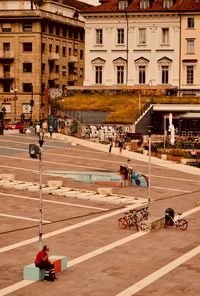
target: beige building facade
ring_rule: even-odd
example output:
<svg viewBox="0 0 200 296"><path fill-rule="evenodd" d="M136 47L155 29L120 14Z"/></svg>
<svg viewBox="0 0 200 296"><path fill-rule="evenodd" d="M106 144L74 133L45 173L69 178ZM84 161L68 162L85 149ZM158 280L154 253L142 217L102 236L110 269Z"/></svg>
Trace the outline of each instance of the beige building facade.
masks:
<svg viewBox="0 0 200 296"><path fill-rule="evenodd" d="M73 7L67 3L72 1L64 0L62 3L53 1L38 1L39 6L34 4L35 1L0 1L0 9L1 13L0 20L0 109L7 111L4 118L5 122L10 122L38 120L48 116L48 106L50 100L62 95L65 87L68 85L82 85L84 77L84 20L80 13L81 8L90 6L87 4L81 5L78 1L74 1Z"/></svg>
<svg viewBox="0 0 200 296"><path fill-rule="evenodd" d="M198 12L186 12L180 16L181 30L181 37L180 58L181 56L180 65L180 88L183 90L182 95L200 95L200 74L199 76L200 70L200 11Z"/></svg>

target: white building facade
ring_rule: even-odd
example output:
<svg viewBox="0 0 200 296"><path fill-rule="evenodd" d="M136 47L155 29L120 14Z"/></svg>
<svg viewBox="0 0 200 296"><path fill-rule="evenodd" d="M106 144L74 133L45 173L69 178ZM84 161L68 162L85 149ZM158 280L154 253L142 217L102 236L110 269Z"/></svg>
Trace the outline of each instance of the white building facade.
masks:
<svg viewBox="0 0 200 296"><path fill-rule="evenodd" d="M180 43L179 45L180 26L179 17L175 14L167 15L153 14L149 15L133 14L126 15L121 13L110 15L102 13L94 16L90 15L85 17L85 70L86 68L84 83L85 87L99 84L107 86L124 85L130 86L149 85L155 86L158 85L166 85L178 86L179 76L179 53Z"/></svg>
<svg viewBox="0 0 200 296"><path fill-rule="evenodd" d="M136 87L149 86L178 88L180 95L191 90L196 94L200 92L200 78L197 72L199 60L198 24L200 13L200 0L162 0L158 1L154 0L119 0L115 1L109 0L100 0L101 5L89 9L83 13L85 20L85 70L84 86L131 86Z"/></svg>

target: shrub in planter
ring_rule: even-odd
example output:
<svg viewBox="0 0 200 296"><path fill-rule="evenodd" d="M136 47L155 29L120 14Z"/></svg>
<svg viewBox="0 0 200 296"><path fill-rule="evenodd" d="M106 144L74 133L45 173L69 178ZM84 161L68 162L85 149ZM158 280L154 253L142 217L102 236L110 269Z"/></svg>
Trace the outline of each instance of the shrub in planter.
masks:
<svg viewBox="0 0 200 296"><path fill-rule="evenodd" d="M172 156L176 156L183 157L184 155L184 151L180 150L176 149L178 150L173 150L168 154Z"/></svg>
<svg viewBox="0 0 200 296"><path fill-rule="evenodd" d="M184 158L191 159L193 158L190 152L188 151L184 151L184 156L183 154Z"/></svg>
<svg viewBox="0 0 200 296"><path fill-rule="evenodd" d="M158 150L158 148L156 144L152 144L151 149L152 152L157 152Z"/></svg>
<svg viewBox="0 0 200 296"><path fill-rule="evenodd" d="M200 162L188 162L187 164L191 166L197 167L200 168Z"/></svg>

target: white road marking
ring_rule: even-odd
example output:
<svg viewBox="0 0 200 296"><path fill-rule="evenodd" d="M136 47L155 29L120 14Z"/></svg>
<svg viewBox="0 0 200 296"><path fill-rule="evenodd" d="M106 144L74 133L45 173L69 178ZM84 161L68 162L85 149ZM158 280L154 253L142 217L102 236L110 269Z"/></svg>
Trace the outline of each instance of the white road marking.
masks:
<svg viewBox="0 0 200 296"><path fill-rule="evenodd" d="M173 261L143 279L115 296L132 296L136 293L157 280L161 277L168 273L188 260L192 258L200 253L200 245L192 250ZM68 262L68 267L71 267L75 265L80 263L111 250L116 247L120 246L126 243L145 235L150 232L138 232L115 242L102 247L98 249L83 255ZM4 296L19 289L34 283L34 281L27 281L23 280L15 284L0 290L0 296ZM188 215L195 212L200 210L200 208L197 207L193 209L184 213L183 215ZM120 211L115 211L115 213L118 212ZM104 217L106 216L108 215L104 215ZM95 219L91 219L90 221Z"/></svg>
<svg viewBox="0 0 200 296"><path fill-rule="evenodd" d="M59 164L59 166L63 166L67 167L66 166L79 168L94 169L101 171L105 171L105 169L92 166L79 165L75 165L66 163L61 162L63 163L56 162L46 161L44 160L41 162L51 164L58 166ZM6 158L19 160L19 157L8 156L0 155L0 158ZM32 161L30 162L34 161L35 163L35 160L28 158L24 158L20 157L20 160L23 160L27 162L28 161ZM21 169L22 171L22 168L14 167L13 168L17 169ZM1 165L0 166L1 167L5 167L7 166ZM26 168L25 170L27 170ZM47 173L46 175L48 175Z"/></svg>
<svg viewBox="0 0 200 296"><path fill-rule="evenodd" d="M36 173L38 174L38 170L34 170L23 168L10 166L2 165L0 165L0 167L5 168L16 170L20 170L29 172ZM18 159L20 158L15 158Z"/></svg>
<svg viewBox="0 0 200 296"><path fill-rule="evenodd" d="M61 156L67 158L83 159L91 161L99 161L99 158L83 157L85 156L70 155L60 154L48 152L45 151L45 155L51 155L61 157ZM17 148L10 147L4 146L0 146L0 149L14 150L23 152L27 152L27 149ZM102 159L101 157L101 161L103 162L110 163L115 163L120 165L123 162L119 161L115 161L107 159ZM15 158L14 156L2 155L0 155L0 157ZM146 165L144 164L136 164L136 166L146 167ZM81 152L81 153L85 151L84 150L76 149ZM103 152L98 152L102 154L104 153L106 154L106 152L105 151L101 151ZM56 149L59 148L59 147L49 146ZM152 164L152 168L157 166ZM66 149L67 148L61 147L60 148ZM49 147L48 144L46 147ZM88 155L88 151L86 150L87 153ZM89 152L90 153L91 153L90 149ZM45 147L43 148L45 149ZM21 159L23 159L22 157ZM31 160L30 158L29 160Z"/></svg>
<svg viewBox="0 0 200 296"><path fill-rule="evenodd" d="M122 214L121 213L130 209L133 209L138 207L138 204L134 205L128 206L125 208L119 209L114 211L85 221L69 226L50 232L44 235L43 234L43 239L44 239L58 235L72 230L81 227L100 221L104 219L109 218L118 214ZM38 241L38 237L33 237L33 238L11 245L1 248L0 249L0 253L3 253L8 251L14 249L33 243L37 241Z"/></svg>
<svg viewBox="0 0 200 296"><path fill-rule="evenodd" d="M131 235L127 237L110 244L109 244L94 251L88 253L72 260L68 262L68 268L87 260L104 253L114 248L122 245L133 240L145 235L146 234L148 234L144 232L138 232L136 233ZM35 281L26 281L24 280L1 290L0 291L0 296L4 296L8 294L26 286L33 283Z"/></svg>
<svg viewBox="0 0 200 296"><path fill-rule="evenodd" d="M37 219L24 217L20 216L12 215L4 214L0 213L0 216L5 217L14 218L15 219L19 219L33 221L38 221L36 222L40 221ZM51 223L51 221L46 220L42 220L43 223Z"/></svg>
<svg viewBox="0 0 200 296"><path fill-rule="evenodd" d="M200 246L197 246L197 247L188 252L159 269L148 276L137 282L125 290L117 294L116 296L131 296L135 295L138 291L140 291L160 278L165 275L179 266L192 258L200 253Z"/></svg>
<svg viewBox="0 0 200 296"><path fill-rule="evenodd" d="M18 282L5 288L0 290L0 296L4 296L16 291L17 290L27 286L33 283L35 283L35 281L28 280L24 280L19 282Z"/></svg>
<svg viewBox="0 0 200 296"><path fill-rule="evenodd" d="M104 253L115 248L124 244L140 237L143 236L149 232L138 232L134 234L117 241L116 241L112 243L95 250L79 257L72 260L68 262L68 267L71 267L82 262L87 260Z"/></svg>
<svg viewBox="0 0 200 296"><path fill-rule="evenodd" d="M159 178L164 179L173 180L184 181L191 182L200 183L200 180L192 179L186 178L188 179L184 178L180 178L167 176L157 175L153 175L152 173L151 177Z"/></svg>
<svg viewBox="0 0 200 296"><path fill-rule="evenodd" d="M181 218L188 216L194 213L195 213L200 210L200 207L198 206L196 207L191 209L181 214ZM175 219L176 220L180 217L176 216Z"/></svg>
<svg viewBox="0 0 200 296"><path fill-rule="evenodd" d="M42 201L48 203L58 204L62 205L78 207L83 208L98 210L105 211L110 210L106 208L105 208L89 206L79 204L75 204L71 203L63 202L48 200L43 198ZM10 197L15 197L23 199L39 201L39 198L35 198L26 196L15 195L13 194L1 193L0 191L0 195L4 195Z"/></svg>
<svg viewBox="0 0 200 296"><path fill-rule="evenodd" d="M151 188L164 190L173 191L183 192L187 193L191 193L193 191L184 190L180 189L176 189L167 187L168 188L164 187L151 186Z"/></svg>

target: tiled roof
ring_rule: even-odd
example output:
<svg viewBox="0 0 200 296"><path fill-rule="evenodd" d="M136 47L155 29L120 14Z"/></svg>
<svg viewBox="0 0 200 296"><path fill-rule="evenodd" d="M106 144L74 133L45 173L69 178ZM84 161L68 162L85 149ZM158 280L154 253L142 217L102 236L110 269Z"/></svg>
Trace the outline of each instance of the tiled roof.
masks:
<svg viewBox="0 0 200 296"><path fill-rule="evenodd" d="M59 2L67 5L71 7L75 8L80 11L88 9L94 6L87 3L76 0L61 0L63 1L57 0L52 0L55 2Z"/></svg>
<svg viewBox="0 0 200 296"><path fill-rule="evenodd" d="M168 8L163 8L163 4L164 0L150 0L150 7L145 9L140 9L140 0L128 0L129 4L128 8L123 10L119 10L118 6L119 0L98 0L101 4L97 6L94 6L90 8L88 8L83 12L98 12L116 12L121 12L125 11L132 12L145 12L162 11L160 12L169 11L179 12L184 11L200 11L200 1L196 0L174 0L173 3L172 7Z"/></svg>

